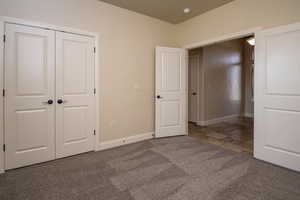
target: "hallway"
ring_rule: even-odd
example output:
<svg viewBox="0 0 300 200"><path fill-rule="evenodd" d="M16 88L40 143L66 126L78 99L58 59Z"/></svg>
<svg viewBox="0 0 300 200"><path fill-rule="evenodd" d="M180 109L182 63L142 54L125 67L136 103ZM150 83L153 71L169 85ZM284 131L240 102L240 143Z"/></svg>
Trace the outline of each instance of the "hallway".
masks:
<svg viewBox="0 0 300 200"><path fill-rule="evenodd" d="M225 122L220 123L207 126L198 126L193 123L189 123L189 136L199 139L202 141L235 151L236 152L244 152L252 154L253 152L253 119L251 118L242 117L231 121Z"/></svg>

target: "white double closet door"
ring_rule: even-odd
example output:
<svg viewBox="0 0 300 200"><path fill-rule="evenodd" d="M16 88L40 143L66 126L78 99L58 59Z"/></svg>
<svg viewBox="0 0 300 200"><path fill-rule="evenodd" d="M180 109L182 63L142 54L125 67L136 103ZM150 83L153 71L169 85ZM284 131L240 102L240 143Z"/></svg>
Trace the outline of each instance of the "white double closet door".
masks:
<svg viewBox="0 0 300 200"><path fill-rule="evenodd" d="M12 24L5 24L5 31L6 36L5 49L5 87L6 91L5 102L5 142L6 146L5 159L5 169L11 169L47 161L68 156L90 151L94 149L95 104L94 87L94 39L91 37L20 25Z"/></svg>

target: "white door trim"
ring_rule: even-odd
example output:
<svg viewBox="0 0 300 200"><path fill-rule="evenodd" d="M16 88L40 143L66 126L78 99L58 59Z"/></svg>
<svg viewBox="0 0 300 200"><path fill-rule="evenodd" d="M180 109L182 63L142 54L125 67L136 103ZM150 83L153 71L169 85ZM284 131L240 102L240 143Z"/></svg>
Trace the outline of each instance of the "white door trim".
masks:
<svg viewBox="0 0 300 200"><path fill-rule="evenodd" d="M95 106L95 115L96 125L95 130L96 130L94 150L96 151L98 146L100 145L100 97L101 99L100 92L100 83L99 79L100 73L100 64L99 60L100 60L99 56L101 51L99 47L101 46L100 41L100 37L98 33L94 32L90 32L78 29L62 26L58 26L45 23L37 22L15 18L10 17L0 16L0 34L1 38L0 43L0 88L2 93L2 88L4 88L4 72L3 74L4 69L3 65L4 61L3 59L4 45L2 38L5 32L4 31L5 23L9 23L22 25L52 30L56 31L60 31L70 33L87 36L95 38L95 46L96 50L95 57L95 87L96 91L95 100L96 101ZM1 94L0 103L0 143L1 147L0 152L0 174L4 172L4 164L5 160L4 157L4 153L2 150L5 135L4 132L4 127L1 123L5 120L3 119L4 113L3 108L4 106L2 94Z"/></svg>
<svg viewBox="0 0 300 200"><path fill-rule="evenodd" d="M192 43L188 45L183 46L183 48L190 49L198 48L216 43L237 39L249 36L254 34L255 35L258 31L262 30L262 27L256 27L254 28L248 29L241 31L224 35L216 37L209 39L196 42Z"/></svg>

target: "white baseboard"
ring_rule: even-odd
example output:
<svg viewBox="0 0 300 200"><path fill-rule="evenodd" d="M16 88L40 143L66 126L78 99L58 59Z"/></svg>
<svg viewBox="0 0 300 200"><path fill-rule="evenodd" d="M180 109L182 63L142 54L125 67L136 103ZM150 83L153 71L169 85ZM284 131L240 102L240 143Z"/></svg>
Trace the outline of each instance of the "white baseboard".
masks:
<svg viewBox="0 0 300 200"><path fill-rule="evenodd" d="M202 126L206 126L222 122L229 121L236 118L240 117L240 115L228 115L230 116L225 116L223 117L210 120L204 121L199 121L198 120L197 125Z"/></svg>
<svg viewBox="0 0 300 200"><path fill-rule="evenodd" d="M99 143L99 144L96 149L96 151L99 151L104 150L121 146L128 144L130 144L146 140L151 139L153 138L154 132L150 132L148 133L142 134L119 139L103 142Z"/></svg>
<svg viewBox="0 0 300 200"><path fill-rule="evenodd" d="M244 113L244 117L254 118L254 114L252 113Z"/></svg>
<svg viewBox="0 0 300 200"><path fill-rule="evenodd" d="M99 144L96 149L96 151L99 151L108 149L121 146L128 144L130 144L146 140L151 139L153 138L154 132L150 132L148 133L142 134L128 137L114 140L109 141L100 143ZM4 169L0 169L0 174L6 173Z"/></svg>

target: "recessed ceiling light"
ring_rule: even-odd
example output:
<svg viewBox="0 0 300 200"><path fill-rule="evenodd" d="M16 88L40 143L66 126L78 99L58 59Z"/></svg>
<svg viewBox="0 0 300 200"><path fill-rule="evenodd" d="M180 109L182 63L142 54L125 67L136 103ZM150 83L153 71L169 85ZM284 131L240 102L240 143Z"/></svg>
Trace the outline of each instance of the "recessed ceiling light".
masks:
<svg viewBox="0 0 300 200"><path fill-rule="evenodd" d="M192 10L190 8L186 8L182 11L184 11L184 13L188 13Z"/></svg>

